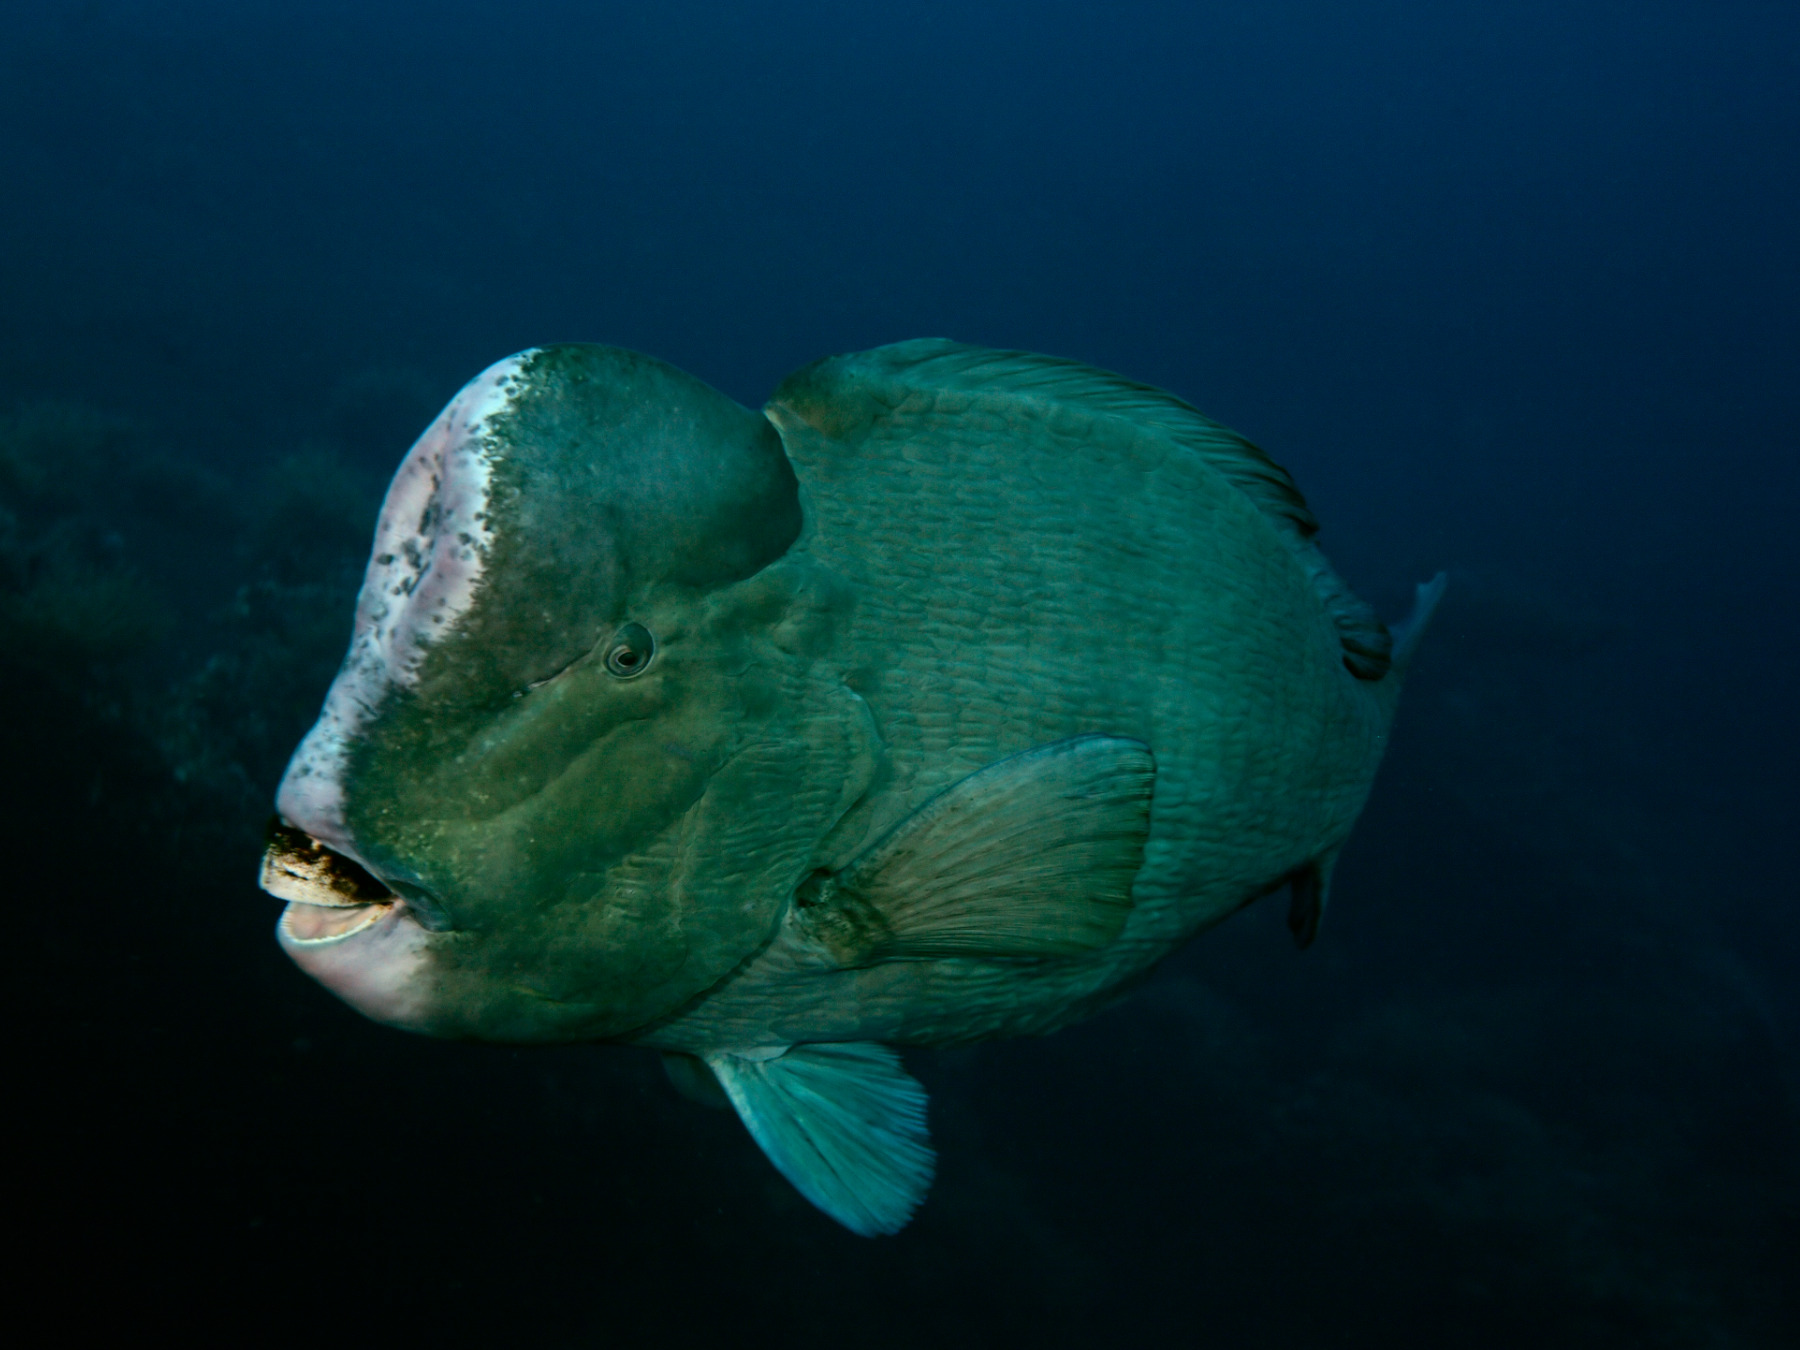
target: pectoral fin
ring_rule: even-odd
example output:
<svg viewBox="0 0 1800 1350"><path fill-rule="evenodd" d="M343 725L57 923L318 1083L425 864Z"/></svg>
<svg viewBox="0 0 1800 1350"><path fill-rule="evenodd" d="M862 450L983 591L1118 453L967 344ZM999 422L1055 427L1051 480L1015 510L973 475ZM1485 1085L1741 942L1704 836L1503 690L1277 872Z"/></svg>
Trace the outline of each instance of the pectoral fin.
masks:
<svg viewBox="0 0 1800 1350"><path fill-rule="evenodd" d="M1095 734L1037 747L979 770L926 803L834 876L820 876L802 887L796 898L798 918L844 966L933 956L1069 957L1101 949L1116 939L1132 909L1131 884L1143 860L1156 767L1149 747L1134 739Z"/></svg>
<svg viewBox="0 0 1800 1350"><path fill-rule="evenodd" d="M904 1070L895 1051L872 1043L798 1045L770 1058L720 1052L703 1057L757 1143L782 1174L813 1204L845 1227L862 1236L890 1235L905 1226L931 1185L935 1163L926 1125L926 1093Z"/></svg>

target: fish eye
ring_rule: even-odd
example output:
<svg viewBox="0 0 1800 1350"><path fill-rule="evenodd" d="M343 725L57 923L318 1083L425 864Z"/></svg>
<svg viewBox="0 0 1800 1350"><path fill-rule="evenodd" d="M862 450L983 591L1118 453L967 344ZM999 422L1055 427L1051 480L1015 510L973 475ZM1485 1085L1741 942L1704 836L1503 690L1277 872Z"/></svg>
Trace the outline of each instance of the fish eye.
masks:
<svg viewBox="0 0 1800 1350"><path fill-rule="evenodd" d="M630 678L642 673L649 665L655 650L654 640L650 632L641 625L634 622L625 624L613 637L607 647L604 660L607 670L618 678Z"/></svg>

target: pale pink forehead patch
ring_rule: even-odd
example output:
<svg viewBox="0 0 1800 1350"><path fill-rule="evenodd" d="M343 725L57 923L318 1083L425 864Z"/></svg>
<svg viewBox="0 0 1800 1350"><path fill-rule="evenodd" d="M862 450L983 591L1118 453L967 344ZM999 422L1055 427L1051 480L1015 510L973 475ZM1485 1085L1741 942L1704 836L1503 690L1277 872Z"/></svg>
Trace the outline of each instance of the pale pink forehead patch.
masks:
<svg viewBox="0 0 1800 1350"><path fill-rule="evenodd" d="M358 601L350 651L329 692L320 718L295 752L277 794L277 809L289 823L347 856L356 856L343 821L343 773L350 743L392 690L415 684L426 653L468 612L480 587L493 538L487 507L497 443L491 429L520 391L522 368L535 351L529 350L495 364L465 386L411 448L390 485L376 529L372 555Z"/></svg>

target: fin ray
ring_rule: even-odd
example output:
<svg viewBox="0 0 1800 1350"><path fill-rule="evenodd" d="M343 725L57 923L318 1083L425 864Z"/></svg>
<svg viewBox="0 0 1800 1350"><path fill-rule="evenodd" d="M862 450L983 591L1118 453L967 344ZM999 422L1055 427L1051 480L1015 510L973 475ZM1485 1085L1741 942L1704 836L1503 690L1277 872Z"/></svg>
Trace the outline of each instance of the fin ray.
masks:
<svg viewBox="0 0 1800 1350"><path fill-rule="evenodd" d="M1403 672L1413 663L1420 641L1447 589L1447 574L1441 571L1428 581L1417 585L1414 606L1407 619L1395 627L1394 667Z"/></svg>
<svg viewBox="0 0 1800 1350"><path fill-rule="evenodd" d="M1316 939L1328 898L1331 861L1315 861L1300 868L1289 877L1290 901L1287 924L1300 951L1309 948Z"/></svg>
<svg viewBox="0 0 1800 1350"><path fill-rule="evenodd" d="M931 799L842 869L797 896L800 919L842 964L955 956L1042 958L1082 955L1110 944L1123 928L1132 907L1131 884L1142 863L1155 775L1155 761L1147 745L1131 738L1092 734L1040 746L983 768Z"/></svg>
<svg viewBox="0 0 1800 1350"><path fill-rule="evenodd" d="M889 1235L903 1228L931 1186L936 1160L928 1138L925 1090L906 1073L893 1049L872 1043L797 1045L770 1059L718 1051L703 1056L754 1139L776 1167L811 1203L848 1229L863 1236Z"/></svg>

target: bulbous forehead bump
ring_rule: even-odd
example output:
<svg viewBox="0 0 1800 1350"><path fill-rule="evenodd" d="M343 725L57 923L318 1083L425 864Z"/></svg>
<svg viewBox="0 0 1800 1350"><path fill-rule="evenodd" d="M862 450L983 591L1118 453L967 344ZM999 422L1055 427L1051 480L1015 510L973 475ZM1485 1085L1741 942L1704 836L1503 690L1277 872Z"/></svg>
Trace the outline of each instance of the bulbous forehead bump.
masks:
<svg viewBox="0 0 1800 1350"><path fill-rule="evenodd" d="M633 599L662 584L704 592L749 576L786 552L801 529L798 485L778 435L766 419L667 363L619 348L568 343L529 350L492 366L460 392L404 459L384 503L348 655L317 725L298 749L277 798L290 823L368 866L354 839L368 802L358 792L364 769L388 757L434 753L442 735L469 733L509 705L512 696L566 667L627 620Z"/></svg>
<svg viewBox="0 0 1800 1350"><path fill-rule="evenodd" d="M518 396L533 348L498 362L470 381L423 433L401 463L385 497L356 611L349 653L328 694L320 718L295 753L277 793L278 811L292 824L347 856L357 856L344 819L344 773L349 746L393 690L415 685L426 653L470 610L494 542L489 504L497 442L492 429Z"/></svg>

